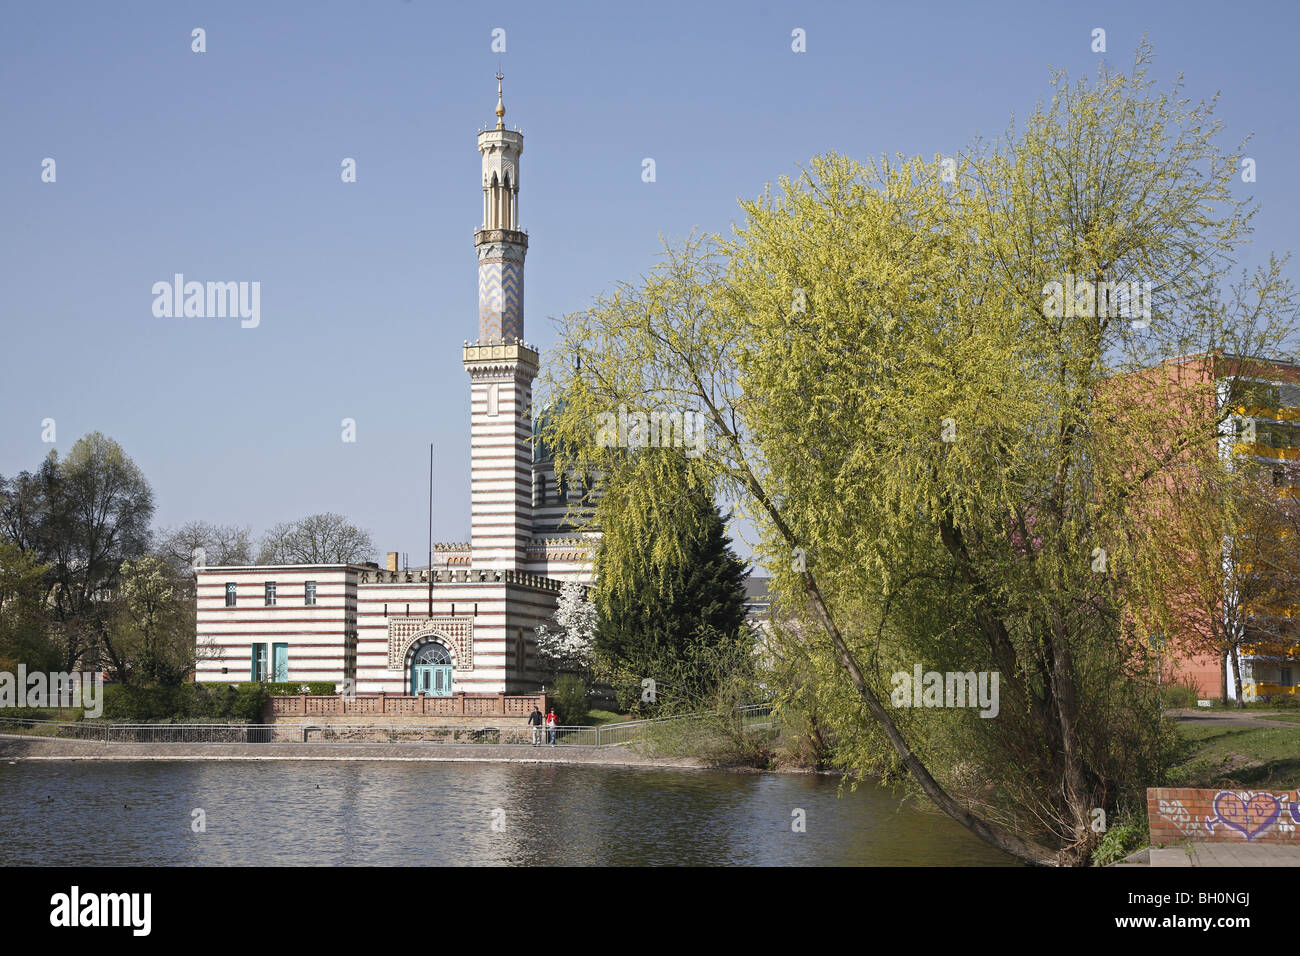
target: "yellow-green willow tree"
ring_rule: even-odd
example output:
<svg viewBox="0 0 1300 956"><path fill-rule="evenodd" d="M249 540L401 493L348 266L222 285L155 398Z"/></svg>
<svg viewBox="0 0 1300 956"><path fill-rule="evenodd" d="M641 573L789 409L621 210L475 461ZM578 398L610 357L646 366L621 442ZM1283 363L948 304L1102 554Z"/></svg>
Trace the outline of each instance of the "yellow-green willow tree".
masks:
<svg viewBox="0 0 1300 956"><path fill-rule="evenodd" d="M1092 84L1054 79L1055 96L1000 141L950 162L913 159L860 163L830 154L750 203L732 237L687 239L646 276L567 318L548 379L553 408L546 434L560 468L603 474L618 493L601 498L595 519L611 528L603 548L643 549L649 524L678 521L669 477L635 447L607 447L595 441L599 416L620 410L702 413L710 428L696 465L758 529L779 604L791 621L780 651L806 655L809 666L788 671L821 686L782 689L787 706L811 694L839 742L841 762L859 774L902 769L939 808L981 838L1032 864L1086 863L1099 838L1095 822L1161 771L1169 735L1137 652L1141 641L1131 610L1159 580L1128 572L1159 540L1143 510L1170 461L1216 437L1113 384L1161 359L1213 347L1260 355L1277 350L1295 325L1295 303L1278 261L1227 292L1235 252L1248 236L1251 209L1237 198L1238 155L1222 152L1212 107L1153 89L1142 48L1128 76L1103 69ZM995 672L1001 677L998 716L982 718L974 708L894 707L894 674L922 671Z"/></svg>

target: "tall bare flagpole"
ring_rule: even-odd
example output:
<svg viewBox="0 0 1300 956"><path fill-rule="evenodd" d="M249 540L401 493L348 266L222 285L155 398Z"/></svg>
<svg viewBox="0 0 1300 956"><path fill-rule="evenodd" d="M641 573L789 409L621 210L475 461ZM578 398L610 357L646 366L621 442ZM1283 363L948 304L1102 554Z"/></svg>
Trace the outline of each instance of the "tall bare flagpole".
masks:
<svg viewBox="0 0 1300 956"><path fill-rule="evenodd" d="M434 447L432 442L430 446L429 489L428 538L429 559L427 571L428 593L428 617L433 618L433 590L432 535L433 482L433 465Z"/></svg>

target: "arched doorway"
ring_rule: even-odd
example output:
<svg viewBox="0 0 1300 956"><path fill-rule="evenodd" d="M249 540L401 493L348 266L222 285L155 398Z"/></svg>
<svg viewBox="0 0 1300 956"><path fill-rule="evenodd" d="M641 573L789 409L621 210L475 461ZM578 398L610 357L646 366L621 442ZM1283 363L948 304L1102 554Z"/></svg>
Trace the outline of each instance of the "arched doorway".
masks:
<svg viewBox="0 0 1300 956"><path fill-rule="evenodd" d="M410 665L410 686L412 695L424 695L438 697L446 697L452 695L452 662L449 652L443 645L432 640L429 640L415 648Z"/></svg>

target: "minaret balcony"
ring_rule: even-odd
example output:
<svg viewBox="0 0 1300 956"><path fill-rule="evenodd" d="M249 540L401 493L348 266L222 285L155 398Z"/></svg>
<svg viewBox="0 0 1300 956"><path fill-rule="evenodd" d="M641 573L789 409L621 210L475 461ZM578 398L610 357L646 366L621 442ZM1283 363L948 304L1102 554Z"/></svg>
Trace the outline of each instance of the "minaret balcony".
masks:
<svg viewBox="0 0 1300 956"><path fill-rule="evenodd" d="M477 139L480 152L506 152L518 155L523 152L523 135L519 130L497 129L486 129L479 131Z"/></svg>
<svg viewBox="0 0 1300 956"><path fill-rule="evenodd" d="M513 340L509 342L479 341L465 344L463 350L463 362L466 367L482 365L511 364L518 364L530 367L535 371L539 366L539 353L528 344Z"/></svg>
<svg viewBox="0 0 1300 956"><path fill-rule="evenodd" d="M475 231L475 247L493 243L507 243L521 246L526 250L528 245L528 236L526 232L520 230L506 229L480 229Z"/></svg>

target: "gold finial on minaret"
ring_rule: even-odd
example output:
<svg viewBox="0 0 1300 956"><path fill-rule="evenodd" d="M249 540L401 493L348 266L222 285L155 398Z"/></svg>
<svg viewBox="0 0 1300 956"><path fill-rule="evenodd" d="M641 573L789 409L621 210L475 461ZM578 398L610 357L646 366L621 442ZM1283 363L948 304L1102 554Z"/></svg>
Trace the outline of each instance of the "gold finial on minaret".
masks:
<svg viewBox="0 0 1300 956"><path fill-rule="evenodd" d="M498 103L495 111L498 118L496 129L504 129L504 120L505 110L502 98L502 83L504 76L500 71L495 74L498 81Z"/></svg>

